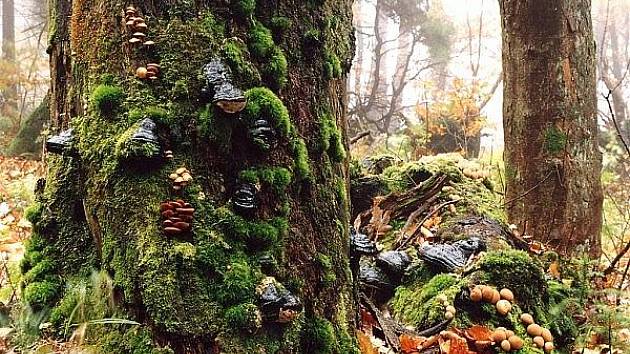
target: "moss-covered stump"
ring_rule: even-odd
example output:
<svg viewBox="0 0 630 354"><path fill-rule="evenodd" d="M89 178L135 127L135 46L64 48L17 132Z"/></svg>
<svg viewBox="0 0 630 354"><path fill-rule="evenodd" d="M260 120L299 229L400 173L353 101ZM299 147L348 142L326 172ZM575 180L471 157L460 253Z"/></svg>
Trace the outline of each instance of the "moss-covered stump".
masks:
<svg viewBox="0 0 630 354"><path fill-rule="evenodd" d="M59 336L69 336L66 326L87 322L87 342L103 352L146 352L152 347L178 353L354 353L354 315L348 263L348 226L347 175L344 130L344 81L352 56L351 1L159 1L130 3L121 1L81 0L51 2L52 124L56 131L73 128L73 153L49 157L50 172L32 218L36 229L24 262L26 300L35 310L52 310L54 330ZM113 305L106 311L76 313L83 303L68 284L85 284L94 269L111 277ZM264 291L263 283L271 277L302 304L287 304ZM126 321L95 321L118 316Z"/></svg>
<svg viewBox="0 0 630 354"><path fill-rule="evenodd" d="M47 95L36 109L23 121L17 135L11 142L5 152L7 155L14 156L27 156L39 159L42 152L42 146L41 135L45 124L48 120L49 114L49 98Z"/></svg>
<svg viewBox="0 0 630 354"><path fill-rule="evenodd" d="M434 334L447 327L465 330L479 324L491 330L502 327L512 331L523 340L523 347L515 353L544 353L543 349L534 344L534 338L527 333L527 324L521 320L521 314L530 314L538 325L551 331L557 349L568 350L576 335L576 326L571 316L572 311L563 312L567 303L572 303L575 291L553 280L545 273L550 263L544 258L528 253L529 245L523 240L513 235L507 227L499 196L493 191L490 177L478 165L453 154L422 158L418 161L394 164L375 176L365 169L357 168L353 171L356 191L353 195L360 196L358 205L367 206L366 198L372 201L366 210L357 210L358 217L354 225L380 244L381 254L392 249L403 250L412 257L412 263L394 290L388 289L393 295L385 304L399 324L413 327L418 334L437 327ZM430 263L422 245L448 243L472 239L482 240L487 251L478 253L461 268L448 272ZM364 282L362 290L376 302L382 302L383 291L374 291L375 282L368 284ZM363 265L379 269L367 254L362 260ZM509 289L514 298L507 300L500 295L501 289ZM426 230L419 233L421 219L425 221ZM451 322L446 326L439 326L451 318ZM495 350L501 351L500 343L496 343ZM509 298L510 292L502 291ZM487 293L479 291L488 288Z"/></svg>

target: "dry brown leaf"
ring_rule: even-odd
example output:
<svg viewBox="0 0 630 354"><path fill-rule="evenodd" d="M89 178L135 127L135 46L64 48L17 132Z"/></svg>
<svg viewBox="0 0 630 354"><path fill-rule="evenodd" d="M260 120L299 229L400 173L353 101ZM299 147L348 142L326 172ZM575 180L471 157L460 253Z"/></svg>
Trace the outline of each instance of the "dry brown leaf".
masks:
<svg viewBox="0 0 630 354"><path fill-rule="evenodd" d="M529 243L529 247L530 251L538 255L543 253L546 249L546 248L541 242L537 241L532 241Z"/></svg>
<svg viewBox="0 0 630 354"><path fill-rule="evenodd" d="M421 225L428 229L430 229L433 227L437 226L441 223L442 219L439 215L437 215L437 214L433 216L423 223L425 224Z"/></svg>
<svg viewBox="0 0 630 354"><path fill-rule="evenodd" d="M382 210L376 203L373 207L371 212L372 216L367 227L368 232L375 241L393 229L393 227L389 225L391 213L391 210Z"/></svg>
<svg viewBox="0 0 630 354"><path fill-rule="evenodd" d="M561 278L561 275L559 269L559 265L557 261L551 263L548 270L549 274L551 274L554 278L559 279Z"/></svg>

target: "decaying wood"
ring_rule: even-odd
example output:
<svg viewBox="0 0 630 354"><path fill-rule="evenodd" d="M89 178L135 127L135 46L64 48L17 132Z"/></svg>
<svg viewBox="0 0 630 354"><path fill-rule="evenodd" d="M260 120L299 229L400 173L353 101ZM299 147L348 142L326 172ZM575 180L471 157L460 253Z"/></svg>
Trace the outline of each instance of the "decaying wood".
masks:
<svg viewBox="0 0 630 354"><path fill-rule="evenodd" d="M378 197L374 199L372 208L361 213L357 218L354 225L357 230L364 230L372 239L376 239L387 227L390 220L404 218L408 219L407 223L410 224L421 215L429 210L431 206L436 199L442 188L448 181L448 177L440 173L431 177L417 186L403 193L392 193L386 196Z"/></svg>

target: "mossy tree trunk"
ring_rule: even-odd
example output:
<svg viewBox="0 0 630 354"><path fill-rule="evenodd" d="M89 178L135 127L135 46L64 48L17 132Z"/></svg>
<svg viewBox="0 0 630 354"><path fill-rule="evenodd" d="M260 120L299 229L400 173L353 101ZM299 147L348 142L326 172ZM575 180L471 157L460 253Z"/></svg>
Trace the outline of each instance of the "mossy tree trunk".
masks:
<svg viewBox="0 0 630 354"><path fill-rule="evenodd" d="M562 0L551 3L541 0L500 0L503 35L505 159L507 186L507 208L510 221L536 239L555 247L560 253L569 254L579 249L578 245L585 245L592 255L599 255L602 215L602 192L600 183L601 157L598 147L596 95L595 43L593 37L589 0Z"/></svg>
<svg viewBox="0 0 630 354"><path fill-rule="evenodd" d="M301 1L208 0L204 1L160 0L131 2L98 0L54 0L51 9L52 124L59 130L73 127L75 152L49 158L50 168L45 189L38 196L40 208L31 217L36 229L25 259L27 301L36 308L52 307L52 323L77 322L68 290L61 285L64 281L89 276L91 269L104 270L112 277L116 304L130 318L142 323L141 331L116 326L119 336L112 335L107 327L98 327L100 338L91 337L97 345L111 352L130 352L147 343L129 338L149 334L156 346L167 347L178 353L354 353L352 279L348 265L348 234L347 165L345 145L345 79L354 52L350 0L323 0ZM216 57L230 67L235 85L245 91L248 106L239 114L229 114L203 99L203 67ZM297 319L284 324L257 319L257 286L270 275L300 299L304 307ZM161 202L183 199L195 209L191 233L168 237L162 230ZM125 7L134 5L148 26L146 39L156 42L153 46L134 46L128 42L132 35L125 25ZM161 152L135 145L130 139L144 118L151 118L157 125ZM252 215L240 215L232 198L242 182L256 184L258 207ZM248 134L255 121L266 120L273 127L277 143L270 148ZM174 191L169 175L182 166L190 170L194 180L180 191ZM158 80L142 80L136 77L136 69L153 62L161 66ZM32 273L45 260L53 277ZM173 158L164 157L165 150L173 151Z"/></svg>

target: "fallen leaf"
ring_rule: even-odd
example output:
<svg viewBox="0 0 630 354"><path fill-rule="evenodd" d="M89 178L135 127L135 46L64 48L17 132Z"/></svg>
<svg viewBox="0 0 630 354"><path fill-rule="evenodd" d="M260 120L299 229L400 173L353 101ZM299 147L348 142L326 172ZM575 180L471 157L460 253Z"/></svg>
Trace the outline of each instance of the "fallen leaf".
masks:
<svg viewBox="0 0 630 354"><path fill-rule="evenodd" d="M469 354L469 348L467 342L463 338L461 339L452 339L449 341L450 343L448 354Z"/></svg>
<svg viewBox="0 0 630 354"><path fill-rule="evenodd" d="M556 279L560 279L561 277L561 275L559 269L559 265L557 261L551 263L548 270L549 274L550 274Z"/></svg>
<svg viewBox="0 0 630 354"><path fill-rule="evenodd" d="M418 350L421 345L423 341L421 337L414 336L406 334L402 334L400 337L400 344L402 353L407 354L418 353Z"/></svg>
<svg viewBox="0 0 630 354"><path fill-rule="evenodd" d="M360 331L357 331L357 336L359 347L360 350L362 354L378 354L378 351L372 344L370 337L364 333Z"/></svg>
<svg viewBox="0 0 630 354"><path fill-rule="evenodd" d="M484 326L478 325L474 325L464 331L465 337L472 341L491 341L492 330Z"/></svg>

